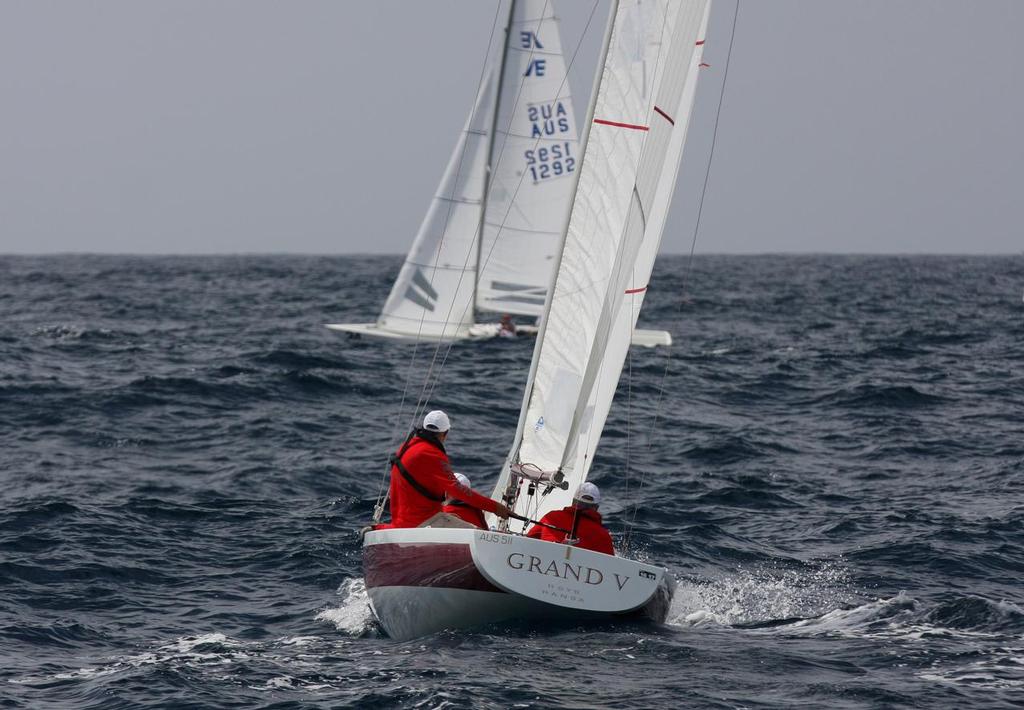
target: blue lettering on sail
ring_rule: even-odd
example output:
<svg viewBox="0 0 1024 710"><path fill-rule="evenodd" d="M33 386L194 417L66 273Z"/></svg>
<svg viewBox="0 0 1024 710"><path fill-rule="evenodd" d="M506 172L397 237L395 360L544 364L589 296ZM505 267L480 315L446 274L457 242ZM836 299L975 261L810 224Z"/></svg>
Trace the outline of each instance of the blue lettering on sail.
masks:
<svg viewBox="0 0 1024 710"><path fill-rule="evenodd" d="M530 124L530 136L534 138L559 136L570 131L570 117L562 101L556 101L551 103L531 105L527 107L527 117Z"/></svg>
<svg viewBox="0 0 1024 710"><path fill-rule="evenodd" d="M568 174L574 171L575 165L575 159L572 154L572 143L567 141L543 147L532 148L525 151L526 167L534 183L544 180Z"/></svg>
<svg viewBox="0 0 1024 710"><path fill-rule="evenodd" d="M539 39L534 31L520 31L520 38L521 48L528 49L534 48L543 49L543 45L539 41Z"/></svg>
<svg viewBox="0 0 1024 710"><path fill-rule="evenodd" d="M535 76L539 77L545 75L546 65L546 59L535 59L528 64L524 77Z"/></svg>

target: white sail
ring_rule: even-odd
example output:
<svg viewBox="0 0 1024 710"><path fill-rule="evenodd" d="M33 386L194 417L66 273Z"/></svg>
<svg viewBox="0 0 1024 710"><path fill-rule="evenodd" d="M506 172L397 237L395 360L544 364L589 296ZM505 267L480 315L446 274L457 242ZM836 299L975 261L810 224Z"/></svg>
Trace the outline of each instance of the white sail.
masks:
<svg viewBox="0 0 1024 710"><path fill-rule="evenodd" d="M476 98L474 106L460 135L438 189L377 322L379 328L426 338L455 338L472 326L478 236L482 210L489 143L488 136L492 121L496 80L490 72Z"/></svg>
<svg viewBox="0 0 1024 710"><path fill-rule="evenodd" d="M586 143L553 293L534 354L530 381L509 463L527 464L545 471L562 471L569 488L555 491L532 503L523 500L528 489L519 490L517 509L535 516L564 505L586 475L618 381L638 304L624 301L626 296L636 297L646 285L662 231L688 125L708 4L707 0L624 0L616 6ZM507 465L496 490L503 494L509 477Z"/></svg>
<svg viewBox="0 0 1024 710"><path fill-rule="evenodd" d="M643 240L621 303L618 316L613 325L595 387L588 402L588 408L594 409L587 431L580 431L581 442L576 451L576 485L585 479L596 450L618 383L630 342L642 306L661 241L664 225L674 192L684 145L692 113L710 10L709 2L705 11L684 89L677 111L673 114L674 126L660 180L650 209ZM572 490L552 492L553 499L546 504L548 509L568 505Z"/></svg>
<svg viewBox="0 0 1024 710"><path fill-rule="evenodd" d="M574 184L573 175L579 163L577 130L562 51L558 22L550 0L516 0L511 8L495 120L490 176L484 214L476 304L478 310L539 316L543 310Z"/></svg>

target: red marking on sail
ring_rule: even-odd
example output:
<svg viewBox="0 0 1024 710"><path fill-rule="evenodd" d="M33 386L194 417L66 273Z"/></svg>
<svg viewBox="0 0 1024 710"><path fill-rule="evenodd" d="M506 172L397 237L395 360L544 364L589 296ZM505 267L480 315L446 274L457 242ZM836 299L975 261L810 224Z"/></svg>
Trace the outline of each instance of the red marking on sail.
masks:
<svg viewBox="0 0 1024 710"><path fill-rule="evenodd" d="M696 41L696 46L701 46L705 44L705 40L700 40Z"/></svg>
<svg viewBox="0 0 1024 710"><path fill-rule="evenodd" d="M635 130L646 131L650 130L648 126L618 122L595 118L592 122L599 124L615 127L625 128Z"/></svg>
<svg viewBox="0 0 1024 710"><path fill-rule="evenodd" d="M660 115L668 121L672 125L674 125L674 120L665 112L656 105L654 107L654 111Z"/></svg>
<svg viewBox="0 0 1024 710"><path fill-rule="evenodd" d="M646 286L642 287L630 289L625 290L625 294L632 294L639 293L644 291L649 287Z"/></svg>
<svg viewBox="0 0 1024 710"><path fill-rule="evenodd" d="M710 66L710 64L704 63L703 62L699 64L699 67L704 67L709 68Z"/></svg>

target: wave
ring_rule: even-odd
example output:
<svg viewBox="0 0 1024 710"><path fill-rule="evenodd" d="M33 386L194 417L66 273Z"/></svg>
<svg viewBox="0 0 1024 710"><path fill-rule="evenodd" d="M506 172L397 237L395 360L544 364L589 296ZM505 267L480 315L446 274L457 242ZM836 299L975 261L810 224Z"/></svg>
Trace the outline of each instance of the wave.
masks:
<svg viewBox="0 0 1024 710"><path fill-rule="evenodd" d="M911 385L884 385L863 384L852 387L839 389L813 400L810 404L830 404L851 409L874 408L906 409L934 407L946 402L946 398L924 392Z"/></svg>

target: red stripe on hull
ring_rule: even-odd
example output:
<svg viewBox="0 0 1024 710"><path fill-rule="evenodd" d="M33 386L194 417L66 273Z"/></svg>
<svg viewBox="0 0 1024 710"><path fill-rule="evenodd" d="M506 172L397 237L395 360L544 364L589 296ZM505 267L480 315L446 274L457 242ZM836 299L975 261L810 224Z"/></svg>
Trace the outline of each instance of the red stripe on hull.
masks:
<svg viewBox="0 0 1024 710"><path fill-rule="evenodd" d="M475 566L469 546L464 544L412 543L386 543L364 546L363 557L366 588L394 586L435 587L494 592L503 592L485 579Z"/></svg>
<svg viewBox="0 0 1024 710"><path fill-rule="evenodd" d="M641 125L618 122L595 118L593 122L598 124L641 131L648 131L650 127Z"/></svg>

